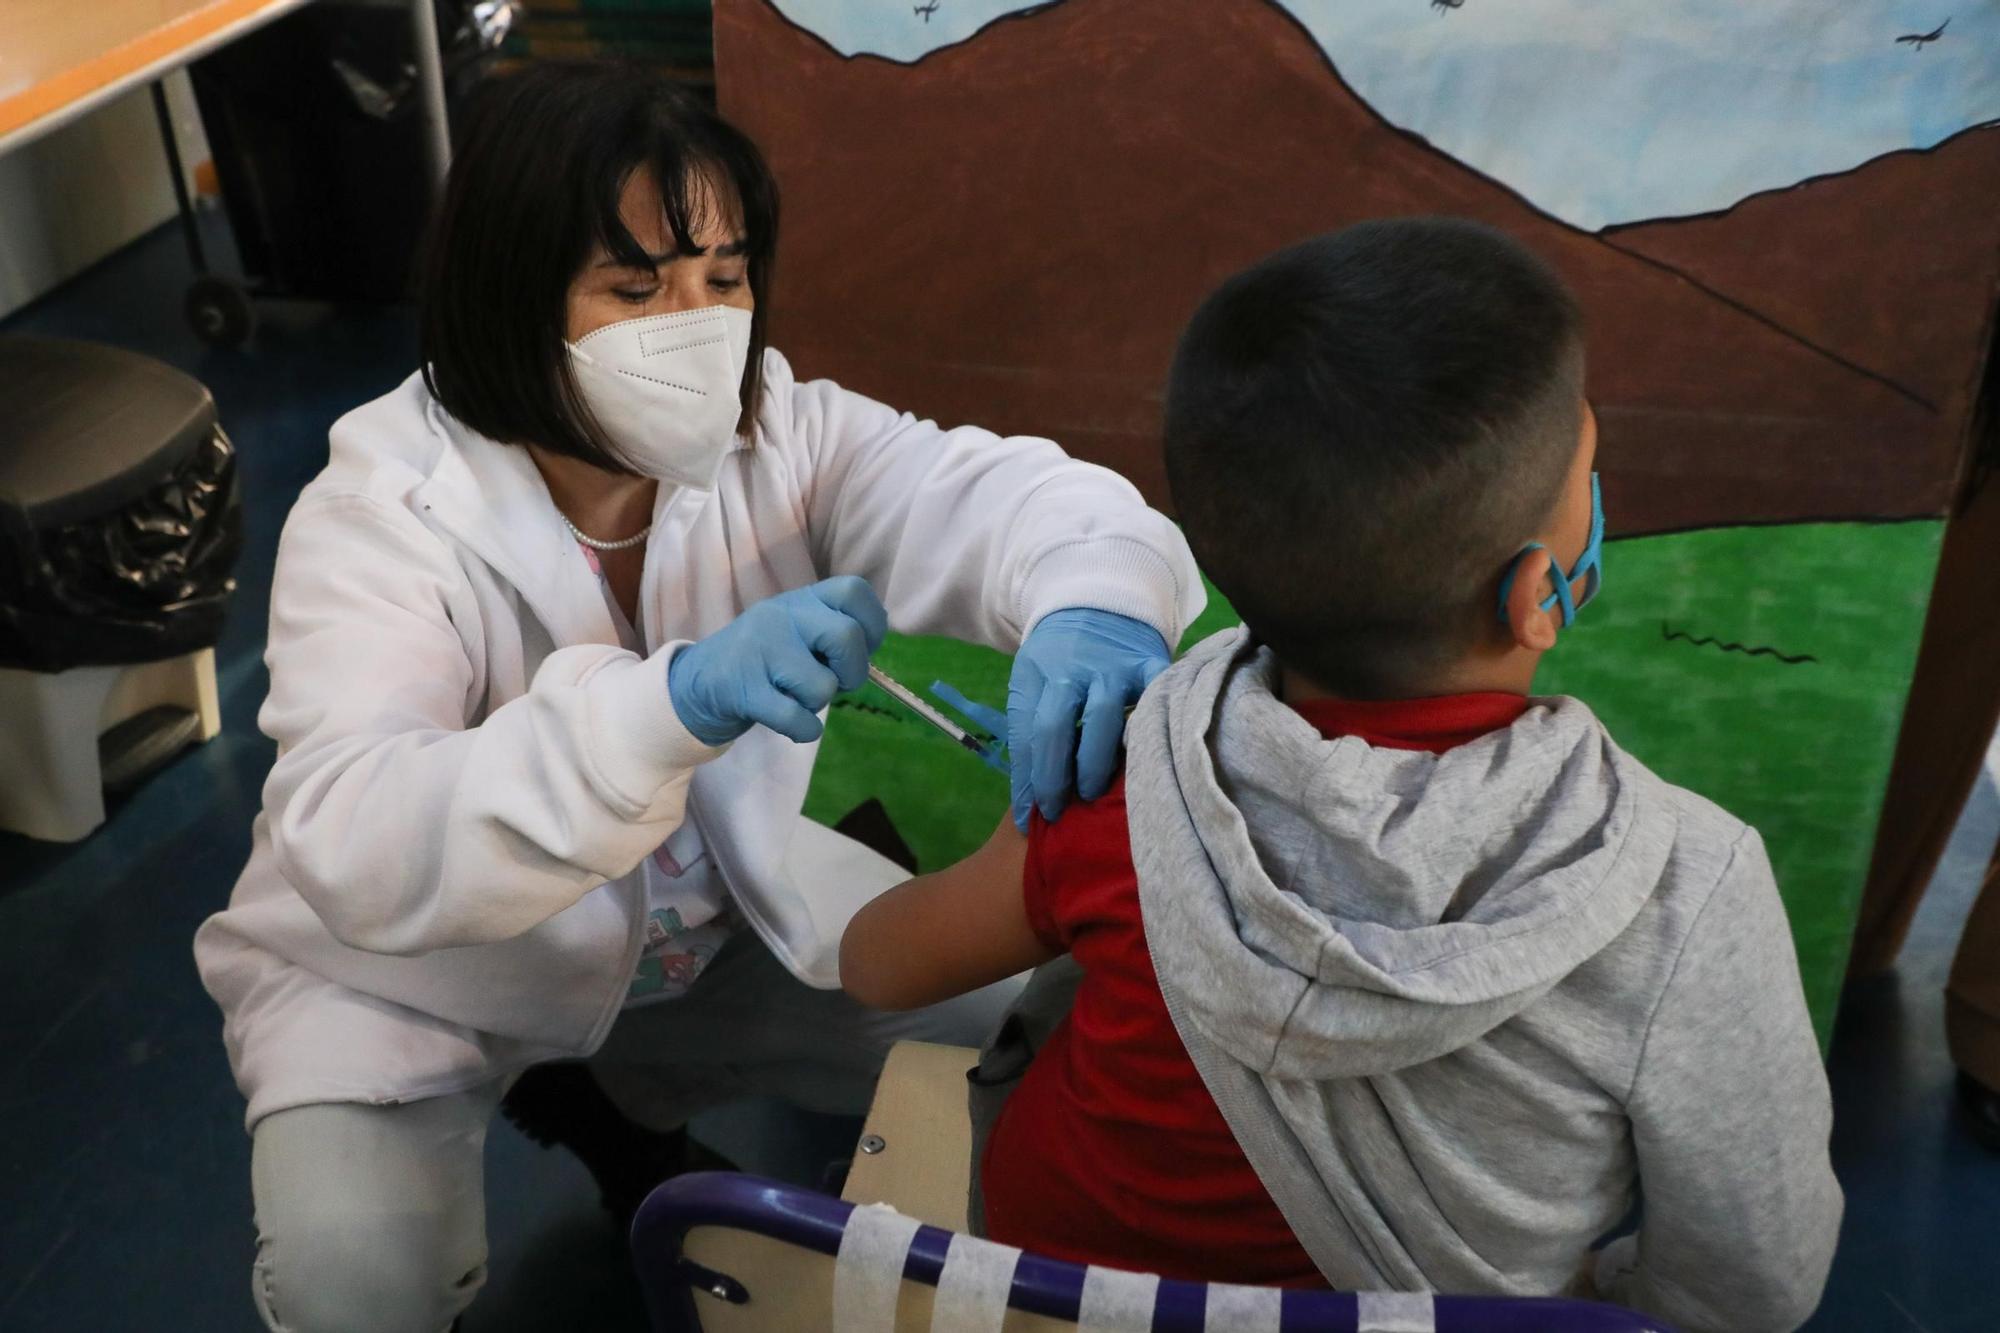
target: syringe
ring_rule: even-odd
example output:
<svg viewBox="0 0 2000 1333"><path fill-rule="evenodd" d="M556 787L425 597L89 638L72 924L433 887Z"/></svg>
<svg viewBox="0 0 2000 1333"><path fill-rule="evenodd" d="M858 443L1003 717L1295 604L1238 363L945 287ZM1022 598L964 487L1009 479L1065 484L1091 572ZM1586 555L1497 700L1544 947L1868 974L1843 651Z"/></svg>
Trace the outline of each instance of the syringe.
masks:
<svg viewBox="0 0 2000 1333"><path fill-rule="evenodd" d="M987 753L987 747L910 689L890 676L878 666L871 663L868 669L869 678L885 692L961 746L984 759Z"/></svg>

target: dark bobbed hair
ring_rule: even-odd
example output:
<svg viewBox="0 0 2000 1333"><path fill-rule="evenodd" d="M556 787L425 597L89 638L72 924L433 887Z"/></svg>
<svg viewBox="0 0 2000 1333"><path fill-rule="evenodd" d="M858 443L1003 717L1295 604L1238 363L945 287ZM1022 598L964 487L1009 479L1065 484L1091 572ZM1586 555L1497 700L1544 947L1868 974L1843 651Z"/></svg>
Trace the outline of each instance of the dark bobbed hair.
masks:
<svg viewBox="0 0 2000 1333"><path fill-rule="evenodd" d="M735 208L747 240L747 278L754 301L750 354L741 385L740 434L751 430L760 403L769 291L779 214L778 187L756 145L692 92L638 67L614 62L542 62L486 80L472 95L428 248L422 284L420 332L424 382L440 403L464 424L497 441L535 445L620 473L629 472L597 427L572 377L565 342L567 292L598 245L620 262L648 268L652 260L619 219L620 193L635 171L650 170L659 184L676 249L691 254L702 207Z"/></svg>
<svg viewBox="0 0 2000 1333"><path fill-rule="evenodd" d="M1578 446L1583 372L1581 316L1553 271L1499 231L1455 218L1406 218L1366 222L1280 251L1225 282L1197 311L1177 347L1166 406L1165 460L1169 486L1194 554L1252 631L1292 668L1336 694L1372 699L1420 692L1490 629L1503 568L1551 515Z"/></svg>

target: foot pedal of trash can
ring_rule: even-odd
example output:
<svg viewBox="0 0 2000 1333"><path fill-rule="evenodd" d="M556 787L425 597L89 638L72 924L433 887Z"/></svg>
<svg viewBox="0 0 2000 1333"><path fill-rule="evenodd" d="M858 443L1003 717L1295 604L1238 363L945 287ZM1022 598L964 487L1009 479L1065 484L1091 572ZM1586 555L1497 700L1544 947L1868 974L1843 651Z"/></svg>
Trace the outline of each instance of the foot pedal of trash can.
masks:
<svg viewBox="0 0 2000 1333"><path fill-rule="evenodd" d="M52 674L0 667L0 829L50 841L80 841L105 820L104 788L134 783L189 741L205 741L219 732L221 723L213 650L206 649L165 661L125 667L82 667ZM159 713L171 714L174 728L154 731Z"/></svg>
<svg viewBox="0 0 2000 1333"><path fill-rule="evenodd" d="M99 765L102 786L107 794L117 794L135 785L200 738L201 717L193 711L161 704L119 723L98 738Z"/></svg>

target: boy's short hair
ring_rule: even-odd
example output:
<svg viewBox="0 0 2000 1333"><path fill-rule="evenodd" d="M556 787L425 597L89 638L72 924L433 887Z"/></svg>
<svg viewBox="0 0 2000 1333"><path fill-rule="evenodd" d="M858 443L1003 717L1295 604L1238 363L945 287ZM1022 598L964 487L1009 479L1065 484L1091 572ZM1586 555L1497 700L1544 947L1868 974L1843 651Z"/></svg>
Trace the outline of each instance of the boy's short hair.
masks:
<svg viewBox="0 0 2000 1333"><path fill-rule="evenodd" d="M1580 313L1557 275L1518 244L1493 228L1447 217L1370 221L1281 250L1227 281L1200 306L1180 341L1171 375L1165 422L1165 463L1172 496L1197 559L1257 637L1317 685L1350 697L1384 697L1419 689L1476 642L1506 564L1551 514L1579 439L1583 367Z"/></svg>

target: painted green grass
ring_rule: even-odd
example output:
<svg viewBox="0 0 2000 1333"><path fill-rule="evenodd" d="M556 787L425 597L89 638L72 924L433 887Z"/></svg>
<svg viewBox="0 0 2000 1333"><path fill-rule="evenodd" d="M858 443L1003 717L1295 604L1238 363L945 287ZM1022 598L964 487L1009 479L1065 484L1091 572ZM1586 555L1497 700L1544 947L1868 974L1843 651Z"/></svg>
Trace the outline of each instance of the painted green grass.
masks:
<svg viewBox="0 0 2000 1333"><path fill-rule="evenodd" d="M1807 995L1823 1041L1830 1027L1941 537L1940 523L1916 522L1735 528L1620 541L1606 550L1606 591L1543 666L1539 690L1577 695L1591 704L1621 743L1669 780L1690 787L1759 828L1765 838L1793 924ZM806 811L827 823L871 797L879 798L926 868L945 864L978 845L1006 810L1005 780L919 722L871 687L835 709ZM1003 701L1008 663L1000 654L944 640L895 638L877 658L887 671L920 690L942 677L976 700ZM1187 637L1190 643L1234 621L1231 611L1212 592L1210 607ZM1727 642L1814 660L1794 663L1721 647Z"/></svg>

